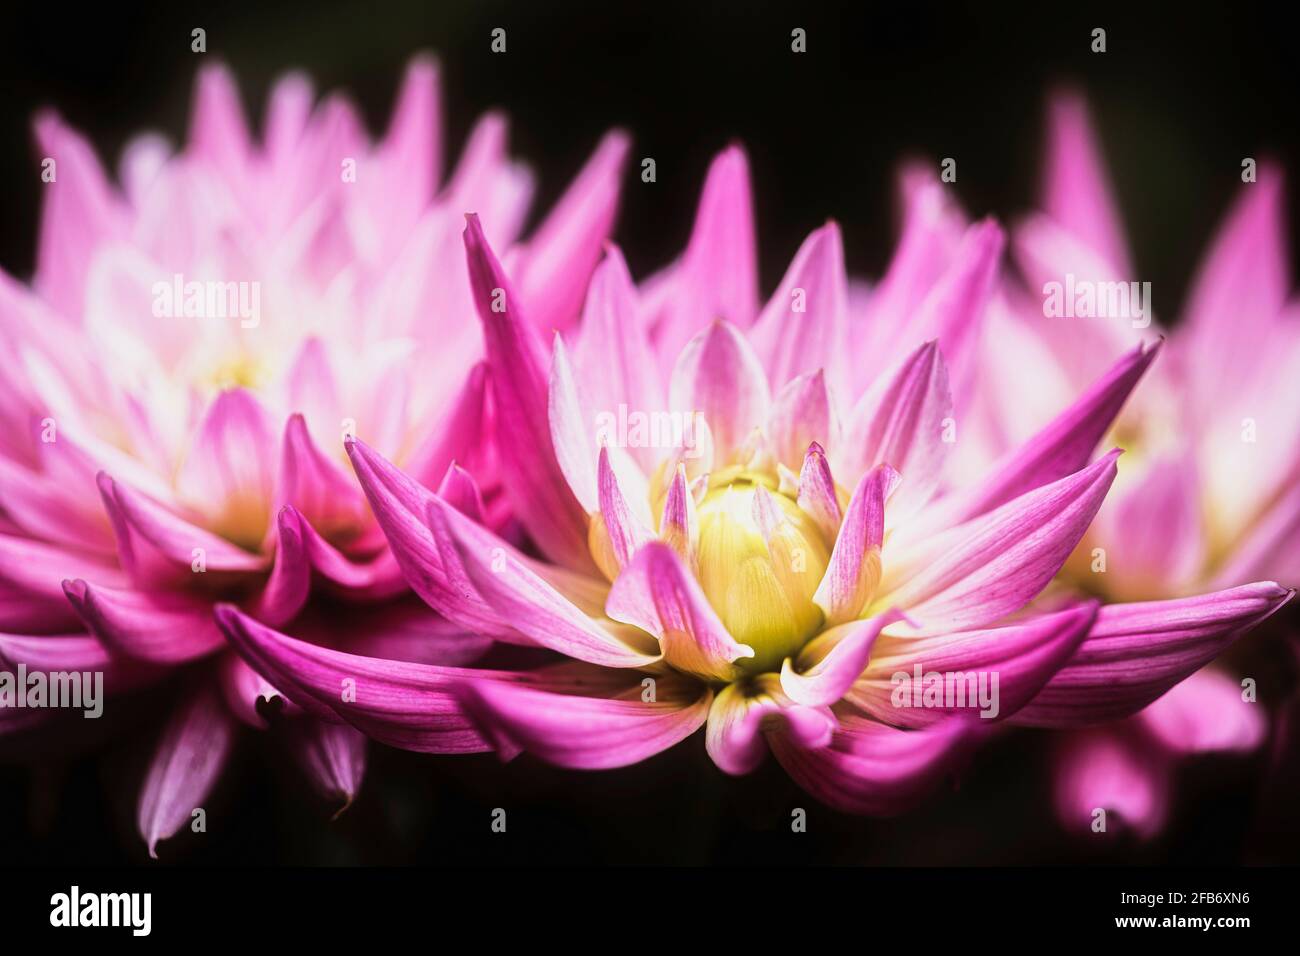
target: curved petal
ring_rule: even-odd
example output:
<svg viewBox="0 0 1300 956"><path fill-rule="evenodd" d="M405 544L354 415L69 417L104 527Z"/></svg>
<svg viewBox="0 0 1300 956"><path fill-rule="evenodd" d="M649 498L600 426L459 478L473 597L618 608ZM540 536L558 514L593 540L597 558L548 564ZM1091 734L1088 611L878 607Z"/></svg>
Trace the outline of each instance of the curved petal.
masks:
<svg viewBox="0 0 1300 956"><path fill-rule="evenodd" d="M66 580L63 586L67 598L87 627L110 647L132 657L157 663L176 664L206 656L225 644L211 617L211 602L181 594L165 592L152 593L91 585L83 580Z"/></svg>
<svg viewBox="0 0 1300 956"><path fill-rule="evenodd" d="M863 673L880 632L891 623L905 619L901 613L892 610L864 621L856 621L833 627L810 642L801 652L798 659L799 671L789 657L784 661L780 677L782 690L795 702L812 707L828 706L840 700Z"/></svg>
<svg viewBox="0 0 1300 956"><path fill-rule="evenodd" d="M706 749L716 765L725 772L734 775L745 775L757 768L768 751L766 733L778 725L802 747L815 748L828 746L838 726L829 709L798 705L785 694L776 675L766 674L757 676L750 687L736 683L729 684L717 693L710 709L706 735Z"/></svg>
<svg viewBox="0 0 1300 956"><path fill-rule="evenodd" d="M695 579L686 569L675 551L662 542L650 542L640 549L614 583L605 606L610 618L638 627L659 639L665 660L677 669L710 680L732 680L739 674L734 661L755 656L752 648L735 641L712 609Z"/></svg>
<svg viewBox="0 0 1300 956"><path fill-rule="evenodd" d="M350 726L308 719L286 721L281 736L288 751L304 772L315 790L328 800L341 800L342 804L334 815L334 820L349 808L360 790L367 763L367 737Z"/></svg>
<svg viewBox="0 0 1300 956"><path fill-rule="evenodd" d="M899 483L899 473L886 464L875 467L862 477L850 501L838 533L826 571L812 599L824 612L829 627L857 618L870 600L881 578L880 552L884 537L885 503Z"/></svg>
<svg viewBox="0 0 1300 956"><path fill-rule="evenodd" d="M1068 727L1114 720L1132 715L1209 662L1245 632L1277 611L1295 593L1272 582L1262 582L1189 598L1102 606L1092 630L1067 664L1014 719L1015 723L1035 726Z"/></svg>
<svg viewBox="0 0 1300 956"><path fill-rule="evenodd" d="M708 425L715 448L715 462L735 462L754 431L767 422L770 397L766 375L753 350L733 325L719 319L690 340L677 359L670 381L670 404L675 411L685 415L702 414Z"/></svg>

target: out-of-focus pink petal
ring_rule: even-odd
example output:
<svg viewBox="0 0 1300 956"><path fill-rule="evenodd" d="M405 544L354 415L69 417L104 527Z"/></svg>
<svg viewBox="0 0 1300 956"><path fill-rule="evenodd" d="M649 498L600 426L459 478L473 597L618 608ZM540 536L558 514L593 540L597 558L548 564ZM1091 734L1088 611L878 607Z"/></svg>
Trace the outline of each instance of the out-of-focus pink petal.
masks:
<svg viewBox="0 0 1300 956"><path fill-rule="evenodd" d="M553 560L576 570L590 571L592 564L586 540L587 516L563 479L552 443L548 412L547 358L535 334L521 317L518 298L484 236L476 215L469 215L464 236L472 289L484 330L498 430L509 439L501 443L502 457L514 474L506 486L517 515L542 550Z"/></svg>
<svg viewBox="0 0 1300 956"><path fill-rule="evenodd" d="M681 352L672 373L670 385L670 403L674 410L685 415L700 413L706 420L713 440L715 464L736 461L755 428L760 429L768 418L770 395L765 372L749 344L729 322L718 320L696 335Z"/></svg>
<svg viewBox="0 0 1300 956"><path fill-rule="evenodd" d="M1296 548L1297 537L1300 533L1300 483L1296 483L1273 504L1214 576L1215 587L1228 587L1235 581L1266 578L1288 581L1300 579L1300 548Z"/></svg>
<svg viewBox="0 0 1300 956"><path fill-rule="evenodd" d="M65 595L86 626L110 647L132 657L159 663L176 664L210 654L225 643L211 618L211 602L173 592L148 592L118 589L89 584L83 579L64 581Z"/></svg>
<svg viewBox="0 0 1300 956"><path fill-rule="evenodd" d="M778 393L774 401L767 428L767 438L778 461L791 469L801 466L811 444L818 443L820 447L834 449L839 446L840 428L833 399L828 388L825 375L819 370L792 378Z"/></svg>
<svg viewBox="0 0 1300 956"><path fill-rule="evenodd" d="M842 715L839 728L829 746L809 749L779 730L769 734L769 742L778 761L802 788L819 800L843 812L871 815L893 815L912 808L949 768L966 734L962 720L954 719L927 730L904 731L852 715Z"/></svg>
<svg viewBox="0 0 1300 956"><path fill-rule="evenodd" d="M1262 582L1183 599L1102 606L1090 633L1071 659L1030 703L1015 716L1014 722L1033 726L1068 727L1114 720L1132 715L1219 655L1242 634L1284 605L1295 593L1272 582Z"/></svg>
<svg viewBox="0 0 1300 956"><path fill-rule="evenodd" d="M687 342L718 318L745 328L753 322L758 310L758 281L757 252L748 164L744 151L734 144L719 154L710 165L696 215L692 234L682 259L675 270L669 304L653 333L660 353L671 360Z"/></svg>
<svg viewBox="0 0 1300 956"><path fill-rule="evenodd" d="M485 509L482 494L472 475L454 462L448 469L438 489L438 497L478 524L484 524Z"/></svg>
<svg viewBox="0 0 1300 956"><path fill-rule="evenodd" d="M423 210L432 199L441 174L440 107L438 92L439 71L437 62L428 56L417 56L410 61L392 115L388 129L379 149L387 166L386 174L394 178L394 184L400 183L404 201L414 209Z"/></svg>
<svg viewBox="0 0 1300 956"><path fill-rule="evenodd" d="M105 245L125 236L127 226L125 213L90 145L52 113L43 113L35 121L35 135L42 157L54 160L54 180L43 187L44 198L37 252L37 272L34 284L59 313L79 324L86 306L85 293L92 259Z"/></svg>
<svg viewBox="0 0 1300 956"><path fill-rule="evenodd" d="M1093 249L1122 276L1132 274L1123 228L1098 144L1090 122L1086 103L1081 95L1073 92L1060 92L1049 103L1046 172L1043 190L1043 208L1050 217Z"/></svg>
<svg viewBox="0 0 1300 956"><path fill-rule="evenodd" d="M1268 729L1267 717L1258 703L1244 699L1242 685L1228 676L1210 667L1193 674L1141 711L1136 719L1166 747L1175 753L1248 752L1257 748L1265 741Z"/></svg>
<svg viewBox="0 0 1300 956"><path fill-rule="evenodd" d="M921 557L911 556L909 566L891 578L891 555L885 551L885 574L876 601L879 606L898 606L918 623L917 637L983 626L1020 609L1039 593L1058 571L1090 525L1115 475L1118 450L1114 450L1091 465L1070 476L1020 496L987 515L936 536Z"/></svg>
<svg viewBox="0 0 1300 956"><path fill-rule="evenodd" d="M1015 624L989 629L960 632L916 639L882 636L872 650L871 661L847 694L847 700L877 719L900 727L925 727L954 714L978 715L985 720L1002 720L1014 714L1033 698L1070 658L1088 634L1097 614L1097 602L1088 602L1060 612L1038 616ZM954 699L942 699L937 707L926 704L923 695L928 674L939 675L945 682L953 674ZM986 697L980 701L981 680Z"/></svg>
<svg viewBox="0 0 1300 956"><path fill-rule="evenodd" d="M103 673L104 688L107 693L116 693L152 682L165 674L167 670L125 656L112 650L97 637L91 634L41 635L37 636L0 633L0 664L12 670L20 663L30 672L56 672L83 671Z"/></svg>
<svg viewBox="0 0 1300 956"><path fill-rule="evenodd" d="M625 132L613 131L606 135L575 180L530 240L522 255L523 263L518 286L529 306L529 320L544 331L567 328L578 315L603 246L611 231L618 207L620 177L630 142Z"/></svg>
<svg viewBox="0 0 1300 956"><path fill-rule="evenodd" d="M938 488L947 451L952 439L944 433L953 426L953 407L946 366L937 345L932 341L918 348L880 378L856 406L844 431L842 463L836 467L842 481L855 480L877 464L890 464L902 475L903 481L891 504L890 525L895 525L925 504Z"/></svg>
<svg viewBox="0 0 1300 956"><path fill-rule="evenodd" d="M665 660L677 669L710 680L731 680L737 675L736 660L755 656L752 648L733 639L706 599L699 585L673 549L661 542L650 542L640 549L632 561L616 579L607 600L606 611L611 618L638 627L659 639Z"/></svg>
<svg viewBox="0 0 1300 956"><path fill-rule="evenodd" d="M757 676L749 688L733 682L717 693L709 713L706 736L706 749L716 765L725 772L734 775L745 775L757 768L768 751L766 732L778 725L800 746L810 748L827 747L838 726L829 709L798 705L785 694L776 675L766 674Z"/></svg>
<svg viewBox="0 0 1300 956"><path fill-rule="evenodd" d="M159 587L184 582L193 583L193 574L221 572L244 573L265 570L266 557L252 554L205 530L173 514L160 504L101 473L98 477L100 494L114 526L120 562L133 582L142 587Z"/></svg>
<svg viewBox="0 0 1300 956"><path fill-rule="evenodd" d="M196 81L187 154L196 160L210 166L233 184L245 178L251 153L250 136L234 78L224 63L203 67Z"/></svg>
<svg viewBox="0 0 1300 956"><path fill-rule="evenodd" d="M325 799L343 801L334 816L335 820L350 807L361 787L367 763L367 737L350 726L308 719L286 721L282 732L287 749L302 769L315 790Z"/></svg>
<svg viewBox="0 0 1300 956"><path fill-rule="evenodd" d="M826 570L813 599L825 614L827 624L832 626L857 618L870 599L880 579L880 551L884 536L885 516L885 503L899 483L899 473L886 463L875 467L862 477L849 503Z"/></svg>
<svg viewBox="0 0 1300 956"><path fill-rule="evenodd" d="M404 466L407 473L417 482L431 488L444 477L453 461L467 466L472 463L482 463L484 440L488 427L485 403L489 384L487 364L480 362L472 368L463 387L440 424L432 430L423 443L412 454Z"/></svg>
<svg viewBox="0 0 1300 956"><path fill-rule="evenodd" d="M1162 828L1167 812L1170 769L1166 761L1113 732L1089 731L1068 735L1056 754L1054 775L1056 812L1067 831L1087 835L1129 827L1141 838L1149 838ZM1106 830L1099 830L1103 820Z"/></svg>
<svg viewBox="0 0 1300 956"><path fill-rule="evenodd" d="M646 700L644 684L635 681L619 696L608 698L555 694L542 689L501 682L467 681L457 686L458 696L481 729L505 753L522 750L554 765L582 769L606 769L638 763L684 740L705 722L713 696L709 686L668 676L655 677L653 698Z"/></svg>
<svg viewBox="0 0 1300 956"><path fill-rule="evenodd" d="M157 842L173 835L191 821L194 810L199 809L210 793L226 763L237 727L214 689L205 685L186 696L169 719L146 775L137 810L137 825L152 857L157 858Z"/></svg>
<svg viewBox="0 0 1300 956"><path fill-rule="evenodd" d="M783 279L756 322L752 335L773 386L779 389L797 376L823 371L832 389L839 395L846 394L848 371L848 282L844 264L842 238L837 223L829 222L809 236L798 250Z"/></svg>
<svg viewBox="0 0 1300 956"><path fill-rule="evenodd" d="M88 576L120 586L126 581L115 567L90 557L15 535L0 534L0 629L28 633L55 633L75 627L79 623L63 593L62 581L71 576Z"/></svg>

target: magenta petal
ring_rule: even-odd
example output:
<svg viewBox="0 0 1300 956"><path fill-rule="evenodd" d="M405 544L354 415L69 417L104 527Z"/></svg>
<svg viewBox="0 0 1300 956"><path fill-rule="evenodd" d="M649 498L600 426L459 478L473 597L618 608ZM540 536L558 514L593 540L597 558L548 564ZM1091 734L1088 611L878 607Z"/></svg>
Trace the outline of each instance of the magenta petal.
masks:
<svg viewBox="0 0 1300 956"><path fill-rule="evenodd" d="M799 671L789 657L784 661L780 676L782 689L794 702L811 707L828 706L840 700L864 671L881 631L891 623L904 619L901 613L891 610L870 619L842 624L822 633L800 654Z"/></svg>
<svg viewBox="0 0 1300 956"><path fill-rule="evenodd" d="M120 586L126 583L116 567L60 548L12 535L0 534L0 630L34 633L54 633L78 626L77 616L68 606L61 582L68 577L85 575Z"/></svg>
<svg viewBox="0 0 1300 956"><path fill-rule="evenodd" d="M600 510L613 552L620 569L626 567L639 547L653 538L653 533L640 521L629 507L611 466L608 448L602 447L599 452L598 467L598 494Z"/></svg>
<svg viewBox="0 0 1300 956"><path fill-rule="evenodd" d="M1067 832L1089 835L1100 832L1094 829L1103 818L1097 811L1103 810L1107 834L1128 827L1141 838L1150 838L1162 827L1167 813L1171 770L1168 760L1140 746L1134 738L1107 731L1090 731L1068 735L1056 756L1054 772L1056 812Z"/></svg>
<svg viewBox="0 0 1300 956"><path fill-rule="evenodd" d="M1015 723L1037 726L1068 727L1119 719L1134 714L1219 655L1241 635L1285 605L1295 593L1272 582L1261 582L1190 598L1103 606L1089 635L1063 669L1047 685L1014 719Z"/></svg>
<svg viewBox="0 0 1300 956"><path fill-rule="evenodd" d="M664 659L677 669L708 679L731 680L737 675L736 659L754 657L752 648L734 640L708 602L694 577L683 565L676 552L663 542L651 542L642 547L611 588L605 609L612 619L634 625L658 638L663 649Z"/></svg>
<svg viewBox="0 0 1300 956"><path fill-rule="evenodd" d="M277 517L277 543L272 571L256 601L255 613L258 618L272 625L280 625L292 619L301 610L307 599L311 585L311 565L308 559L303 539L304 519L292 508L285 506Z"/></svg>
<svg viewBox="0 0 1300 956"><path fill-rule="evenodd" d="M287 421L282 444L280 476L276 495L277 509L290 504L319 531L327 535L355 534L367 518L364 495L356 482L337 462L323 454L312 440L302 415L294 414Z"/></svg>
<svg viewBox="0 0 1300 956"><path fill-rule="evenodd" d="M385 174L401 183L404 202L414 209L423 210L432 199L441 174L440 111L438 92L438 64L428 56L417 56L410 61L384 139L378 148L389 166Z"/></svg>
<svg viewBox="0 0 1300 956"><path fill-rule="evenodd" d="M775 757L797 783L817 799L842 812L869 815L893 815L913 807L922 795L947 771L966 735L963 721L955 719L927 730L902 731L871 720L849 715L841 717L839 729L829 746L814 749L802 746L780 731L768 736Z"/></svg>
<svg viewBox="0 0 1300 956"><path fill-rule="evenodd" d="M153 755L140 797L137 814L137 825L152 857L157 858L156 843L175 834L192 820L192 815L208 796L225 766L233 742L236 725L214 689L205 685L186 697L169 719L160 742Z"/></svg>
<svg viewBox="0 0 1300 956"><path fill-rule="evenodd" d="M472 475L453 462L447 471L438 489L438 497L476 523L484 524L485 508L480 490Z"/></svg>
<svg viewBox="0 0 1300 956"><path fill-rule="evenodd" d="M477 216L469 215L464 236L472 289L484 330L498 430L510 440L500 443L503 460L514 476L505 486L519 518L543 551L554 561L580 571L591 571L592 564L587 545L587 517L562 476L552 444L548 410L547 358L535 334L521 317L519 300L484 236Z"/></svg>
<svg viewBox="0 0 1300 956"><path fill-rule="evenodd" d="M223 654L219 660L218 673L223 698L232 714L249 726L259 729L266 729L268 725L266 720L257 709L260 701L276 701L286 714L301 712L296 706L285 699L273 685L235 654Z"/></svg>
<svg viewBox="0 0 1300 956"><path fill-rule="evenodd" d="M166 673L165 669L142 662L113 651L97 637L89 634L48 635L32 636L0 633L0 665L12 670L20 663L30 672L57 672L78 671L103 672L106 693L116 693L149 683Z"/></svg>
<svg viewBox="0 0 1300 956"><path fill-rule="evenodd" d="M508 629L468 581L449 540L438 541L426 522L426 512L435 497L359 440L348 442L347 449L358 478L403 575L414 591L431 607L470 630L494 636L503 635Z"/></svg>
<svg viewBox="0 0 1300 956"><path fill-rule="evenodd" d="M334 819L349 808L360 789L365 772L367 759L367 737L348 725L325 722L309 719L287 720L281 730L284 742L291 755L303 770L314 789L326 799L343 801Z"/></svg>
<svg viewBox="0 0 1300 956"><path fill-rule="evenodd" d="M716 765L727 774L740 775L750 773L759 766L768 751L767 732L778 725L799 747L816 748L828 746L838 726L829 709L800 706L785 695L775 674L756 677L750 689L734 683L723 688L715 697L709 715L706 736L706 749Z"/></svg>
<svg viewBox="0 0 1300 956"><path fill-rule="evenodd" d="M546 647L578 660L607 667L641 667L660 659L648 638L643 648L633 647L603 621L594 618L527 566L528 560L505 541L473 522L438 499L432 499L429 510L430 525L441 534L445 533L453 543L469 581L498 616L538 646Z"/></svg>
<svg viewBox="0 0 1300 956"><path fill-rule="evenodd" d="M797 501L799 507L813 519L822 533L827 543L834 542L838 536L842 518L838 495L824 449L819 443L811 443L807 449L799 474Z"/></svg>
<svg viewBox="0 0 1300 956"><path fill-rule="evenodd" d="M848 371L848 282L844 263L842 238L837 224L830 222L811 234L800 247L785 276L755 324L752 334L774 387L779 388L798 376L824 370L831 387L839 394L846 394Z"/></svg>
<svg viewBox="0 0 1300 956"><path fill-rule="evenodd" d="M765 372L749 344L731 324L718 320L695 336L680 353L671 376L670 402L674 410L683 414L702 414L709 427L714 444L716 464L736 461L754 430L761 428L767 421L770 395Z"/></svg>
<svg viewBox="0 0 1300 956"><path fill-rule="evenodd" d="M904 479L891 505L891 525L916 511L931 498L939 485L951 438L946 434L953 426L953 402L943 357L934 341L923 345L882 376L856 406L844 431L844 461L840 480L853 481L878 464L890 464Z"/></svg>
<svg viewBox="0 0 1300 956"><path fill-rule="evenodd" d="M880 577L879 557L884 535L885 503L899 483L899 473L885 463L874 468L861 479L850 501L825 572L814 596L814 601L824 612L829 627L857 618L872 596Z"/></svg>
<svg viewBox="0 0 1300 956"><path fill-rule="evenodd" d="M1243 684L1208 666L1193 674L1141 711L1136 720L1168 749L1174 753L1249 752L1259 747L1268 735L1267 715L1256 701L1244 699Z"/></svg>
<svg viewBox="0 0 1300 956"><path fill-rule="evenodd" d="M471 727L449 690L459 669L358 656L299 641L264 626L226 604L216 608L217 621L236 651L257 671L303 710L323 720L347 722L378 741L404 749L437 753L480 752L490 748Z"/></svg>
<svg viewBox="0 0 1300 956"><path fill-rule="evenodd" d="M1120 359L1073 403L1036 434L989 469L988 476L966 489L943 498L919 517L916 527L909 526L899 530L909 539L974 518L1004 504L1020 495L1077 472L1087 464L1100 440L1113 424L1133 389L1151 364L1161 347L1159 343L1150 347L1138 346Z"/></svg>
<svg viewBox="0 0 1300 956"><path fill-rule="evenodd" d="M1114 450L1091 465L1070 476L1016 498L987 515L943 533L928 541L920 554L908 553L904 569L891 578L891 553L885 555L886 576L877 602L901 608L918 623L917 637L983 626L1022 608L1048 584L1086 532L1115 476L1118 450Z"/></svg>
<svg viewBox="0 0 1300 956"><path fill-rule="evenodd" d="M925 727L951 715L964 714L991 721L1009 718L1030 701L1067 662L1088 634L1097 614L1097 602L1088 602L1061 612L1034 617L1015 624L983 630L956 632L927 638L883 637L876 642L869 665L847 693L847 700L878 720L900 727ZM964 706L946 700L941 707L917 706L924 679L929 674L955 675L963 681ZM905 675L912 693L893 696ZM978 699L981 679L987 697L983 703Z"/></svg>
<svg viewBox="0 0 1300 956"><path fill-rule="evenodd" d="M530 240L525 252L519 287L529 305L531 321L541 330L564 329L578 316L594 268L612 228L618 206L620 177L630 142L625 133L614 131L606 135L575 180Z"/></svg>
<svg viewBox="0 0 1300 956"><path fill-rule="evenodd" d="M558 694L516 684L466 681L457 687L457 694L482 729L500 751L523 750L553 765L581 769L608 769L637 763L665 750L689 736L706 721L713 694L706 685L665 676L654 679L654 697L647 702L643 682L633 681L619 697L603 698Z"/></svg>
<svg viewBox="0 0 1300 956"><path fill-rule="evenodd" d="M64 581L65 595L87 627L110 647L132 657L151 662L175 664L205 656L225 644L212 620L210 602L181 594L164 592L152 593L91 585L80 579Z"/></svg>

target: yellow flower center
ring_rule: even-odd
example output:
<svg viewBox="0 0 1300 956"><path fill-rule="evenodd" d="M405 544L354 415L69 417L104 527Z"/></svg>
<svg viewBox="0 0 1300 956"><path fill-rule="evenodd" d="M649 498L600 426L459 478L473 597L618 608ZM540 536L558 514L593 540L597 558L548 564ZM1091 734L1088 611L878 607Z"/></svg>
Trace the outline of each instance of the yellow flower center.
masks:
<svg viewBox="0 0 1300 956"><path fill-rule="evenodd" d="M754 657L735 662L750 674L779 670L784 658L797 652L822 626L824 616L812 599L829 561L828 550L815 523L791 499L775 490L767 490L778 519L766 537L755 516L756 489L763 481L755 476L744 476L708 491L699 507L698 576L705 595L734 639L754 649Z"/></svg>

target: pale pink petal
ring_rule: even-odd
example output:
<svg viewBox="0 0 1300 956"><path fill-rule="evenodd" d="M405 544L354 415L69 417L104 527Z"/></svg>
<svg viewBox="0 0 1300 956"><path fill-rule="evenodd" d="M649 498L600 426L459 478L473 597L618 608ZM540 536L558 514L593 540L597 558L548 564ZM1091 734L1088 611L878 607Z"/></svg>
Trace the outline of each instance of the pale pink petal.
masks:
<svg viewBox="0 0 1300 956"><path fill-rule="evenodd" d="M869 601L880 579L880 552L884 537L885 517L885 503L899 483L899 473L886 464L875 467L861 479L850 501L833 548L828 565L813 599L825 614L827 626L833 626L858 617Z"/></svg>
<svg viewBox="0 0 1300 956"><path fill-rule="evenodd" d="M1176 753L1247 752L1257 749L1265 740L1268 730L1267 715L1255 700L1246 700L1242 684L1216 669L1206 668L1193 674L1141 711L1136 719L1167 748Z"/></svg>
<svg viewBox="0 0 1300 956"><path fill-rule="evenodd" d="M765 373L752 349L733 325L719 319L696 335L681 352L672 373L670 387L670 404L675 411L687 415L699 412L706 420L713 440L715 464L735 461L755 430L761 428L767 419L770 396Z"/></svg>
<svg viewBox="0 0 1300 956"><path fill-rule="evenodd" d="M828 388L825 375L819 370L792 378L778 393L773 404L767 427L769 446L780 463L792 468L800 467L811 444L816 443L823 448L835 449L839 447L840 427L833 398Z"/></svg>
<svg viewBox="0 0 1300 956"><path fill-rule="evenodd" d="M827 543L835 542L843 517L835 485L823 446L813 442L807 449L799 474L797 500L799 507L814 520Z"/></svg>
<svg viewBox="0 0 1300 956"><path fill-rule="evenodd" d="M780 676L782 689L794 702L811 707L827 706L840 700L865 670L880 632L890 624L904 618L898 611L888 611L865 621L855 621L831 627L805 646L798 656L798 670L790 657L784 661Z"/></svg>
<svg viewBox="0 0 1300 956"><path fill-rule="evenodd" d="M1101 731L1069 734L1056 755L1054 772L1056 809L1061 822L1067 831L1086 836L1129 828L1141 838L1150 838L1162 827L1167 814L1171 771L1167 761L1115 733Z"/></svg>

